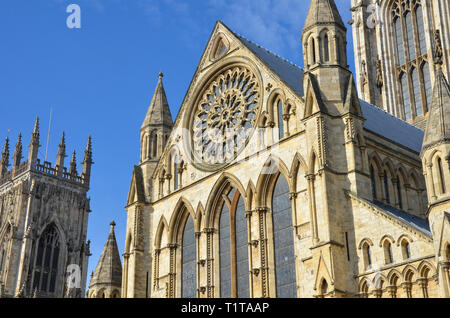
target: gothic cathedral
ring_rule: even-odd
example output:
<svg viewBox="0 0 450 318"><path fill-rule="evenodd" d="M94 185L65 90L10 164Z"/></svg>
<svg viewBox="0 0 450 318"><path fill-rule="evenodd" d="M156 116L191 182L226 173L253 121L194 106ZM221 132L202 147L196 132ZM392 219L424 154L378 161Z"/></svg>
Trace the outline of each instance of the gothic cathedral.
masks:
<svg viewBox="0 0 450 318"><path fill-rule="evenodd" d="M450 37L450 2L437 0L351 0L356 73L350 72L347 57L346 27L333 0L311 0L301 39L304 61L304 70L235 33L220 21L216 24L175 121L170 112L161 74L141 131L141 152L139 165L134 167L127 205L127 227L122 276L121 297L224 298L396 297L401 298L450 297ZM377 4L375 13L368 9Z"/></svg>

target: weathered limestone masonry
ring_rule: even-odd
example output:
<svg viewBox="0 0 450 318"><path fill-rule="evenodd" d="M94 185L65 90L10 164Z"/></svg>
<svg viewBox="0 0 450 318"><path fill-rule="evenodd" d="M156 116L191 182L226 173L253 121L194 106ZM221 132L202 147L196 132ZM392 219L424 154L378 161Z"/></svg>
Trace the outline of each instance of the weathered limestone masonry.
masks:
<svg viewBox="0 0 450 318"><path fill-rule="evenodd" d="M127 205L127 228L122 279L122 297L182 297L186 298L249 297L449 297L450 236L449 227L450 153L447 122L450 117L450 93L444 70L448 68L448 44L435 45L430 65L434 70L434 93L428 107L431 113L441 114L436 124L430 115L426 132L360 99L363 93L355 85L360 80L349 71L346 52L346 28L333 0L312 0L301 37L305 69L300 68L235 33L220 22L216 24L176 119L173 124L160 73L158 84L141 131L141 162L134 167Z"/></svg>
<svg viewBox="0 0 450 318"><path fill-rule="evenodd" d="M84 297L90 243L86 241L88 218L90 212L88 194L90 180L92 160L91 138L89 137L84 156L82 173L78 175L75 151L73 154L69 170L64 166L66 155L65 135L63 134L59 147L56 166L52 167L50 162L42 162L38 159L39 139L39 119L36 119L29 147L28 161L22 162L22 138L20 134L16 145L13 158L12 169L8 171L9 163L9 140L7 139L1 156L0 177L0 297ZM78 288L69 288L66 281L66 269L71 268L75 284L79 282Z"/></svg>
<svg viewBox="0 0 450 318"><path fill-rule="evenodd" d="M353 29L356 77L358 88L358 95L364 100L380 107L397 117L409 121L420 128L425 129L427 115L430 109L432 84L438 75L433 63L434 48L439 41L443 49L443 72L448 79L450 75L450 11L450 2L440 0L351 0L352 19L350 23Z"/></svg>

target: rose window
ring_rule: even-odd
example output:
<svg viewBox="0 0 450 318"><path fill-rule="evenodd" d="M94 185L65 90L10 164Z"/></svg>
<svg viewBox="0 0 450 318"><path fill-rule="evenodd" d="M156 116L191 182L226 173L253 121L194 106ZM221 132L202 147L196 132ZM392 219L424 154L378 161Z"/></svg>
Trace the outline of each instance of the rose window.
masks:
<svg viewBox="0 0 450 318"><path fill-rule="evenodd" d="M226 163L235 158L245 145L254 128L256 119L260 108L260 85L255 75L249 69L241 67L234 67L223 72L214 79L209 85L202 95L195 113L193 123L193 144L196 159L201 161L204 164L214 165Z"/></svg>

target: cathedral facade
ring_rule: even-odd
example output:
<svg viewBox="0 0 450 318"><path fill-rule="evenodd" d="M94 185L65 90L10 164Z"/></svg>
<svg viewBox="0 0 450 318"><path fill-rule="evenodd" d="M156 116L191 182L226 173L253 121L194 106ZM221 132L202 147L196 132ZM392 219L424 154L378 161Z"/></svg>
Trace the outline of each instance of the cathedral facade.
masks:
<svg viewBox="0 0 450 318"><path fill-rule="evenodd" d="M356 77L349 69L347 58L346 28L333 0L311 0L301 39L304 56L304 70L237 34L219 21L215 26L177 117L173 122L163 84L162 73L141 130L140 164L134 167L127 205L127 231L123 258L122 297L185 298L227 298L396 297L449 297L450 235L450 114L448 6L441 1L372 1L387 7L386 12L421 7L427 16L434 17L433 24L428 21L424 24L426 52L415 60L428 65L432 90L421 71L421 92L428 104L422 114L427 125L426 131L414 125L418 112L409 120L400 109L398 84L392 84L402 66L389 53L379 58L385 63L389 55L394 66L381 65L382 75L377 82L376 69L367 72L367 84L361 85L360 76L364 72L358 65ZM364 58L367 67L373 68L375 52L386 52L382 47L372 51L358 43L355 50L357 65ZM382 42L394 41L393 33L382 28L393 26L385 21L376 27ZM352 1L354 15L353 28L358 27L357 17L367 5L365 1ZM402 30L409 40L407 11L401 11ZM415 31L420 43L422 34L415 23ZM413 96L415 85L413 80L409 85ZM354 29L354 34L364 37Z"/></svg>
<svg viewBox="0 0 450 318"><path fill-rule="evenodd" d="M90 212L88 194L92 161L91 137L90 136L84 154L82 173L78 173L75 151L68 170L65 166L66 149L64 132L60 143L55 167L48 161L41 162L38 156L40 145L39 119L37 119L32 133L27 161L22 161L22 137L20 134L15 147L11 169L10 161L9 139L7 138L1 154L0 171L0 298L6 297L42 298L82 297L85 289L88 260L90 255L89 244L86 240L88 217Z"/></svg>

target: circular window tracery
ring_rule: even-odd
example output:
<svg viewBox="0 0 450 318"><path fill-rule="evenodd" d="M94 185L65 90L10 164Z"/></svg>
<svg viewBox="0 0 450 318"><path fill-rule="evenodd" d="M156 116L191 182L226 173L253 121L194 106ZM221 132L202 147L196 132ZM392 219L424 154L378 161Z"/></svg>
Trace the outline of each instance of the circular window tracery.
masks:
<svg viewBox="0 0 450 318"><path fill-rule="evenodd" d="M254 73L244 66L235 66L219 73L201 94L194 113L191 130L192 131L193 153L195 162L209 168L228 163L236 157L245 146L254 128L260 109L260 84Z"/></svg>

